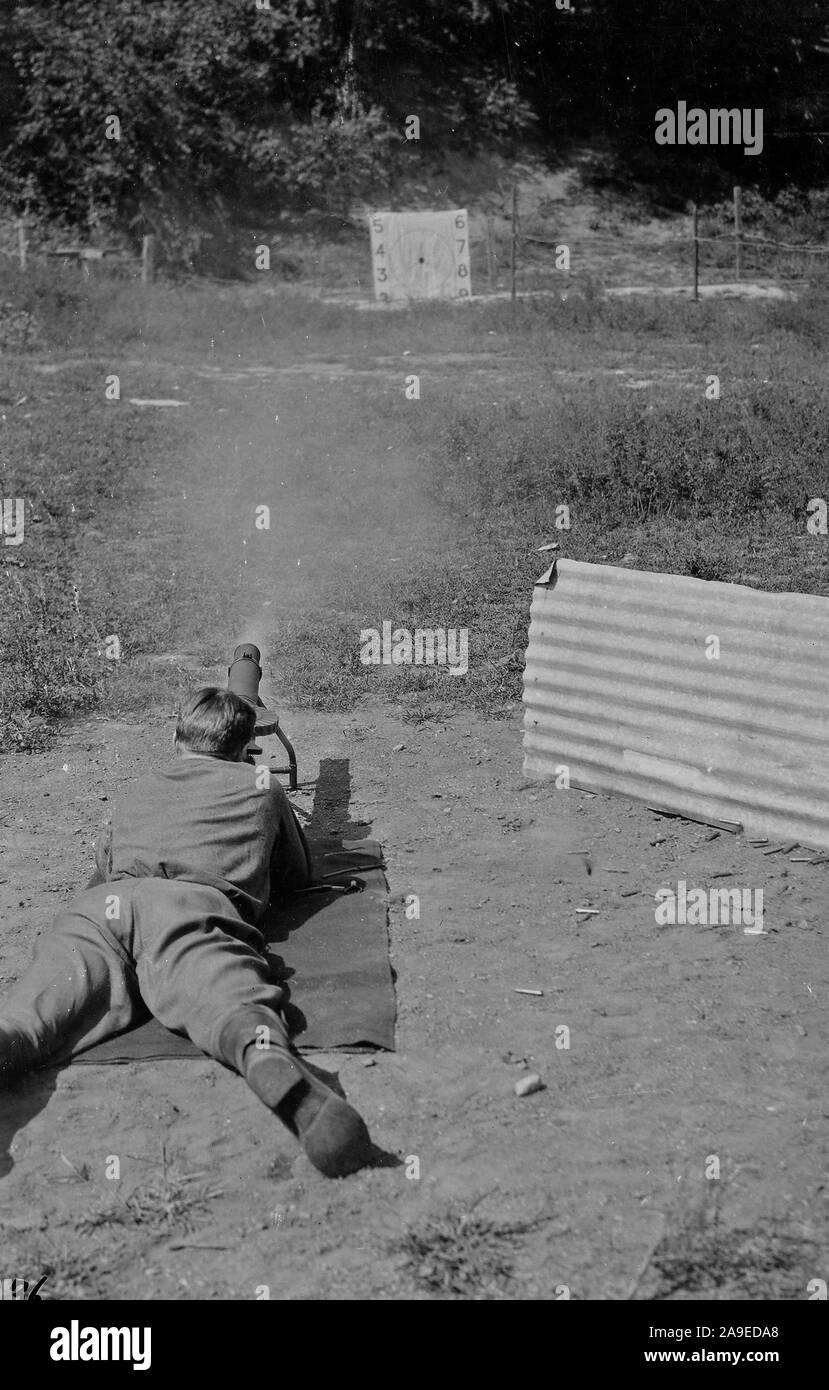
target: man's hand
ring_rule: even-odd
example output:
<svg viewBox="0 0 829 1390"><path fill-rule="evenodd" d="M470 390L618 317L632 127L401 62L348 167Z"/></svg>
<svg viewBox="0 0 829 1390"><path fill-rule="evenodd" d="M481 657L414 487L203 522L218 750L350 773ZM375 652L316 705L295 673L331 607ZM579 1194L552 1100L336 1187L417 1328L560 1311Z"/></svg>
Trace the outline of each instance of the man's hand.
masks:
<svg viewBox="0 0 829 1390"><path fill-rule="evenodd" d="M94 846L95 863L103 881L109 881L112 871L112 827L111 822L107 822L101 833L96 839Z"/></svg>

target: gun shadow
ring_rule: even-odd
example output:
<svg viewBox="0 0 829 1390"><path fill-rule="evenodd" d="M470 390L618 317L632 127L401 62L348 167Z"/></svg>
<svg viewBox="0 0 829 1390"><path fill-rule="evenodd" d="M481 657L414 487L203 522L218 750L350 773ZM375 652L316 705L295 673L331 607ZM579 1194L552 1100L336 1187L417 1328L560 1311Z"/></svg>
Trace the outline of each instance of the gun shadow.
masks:
<svg viewBox="0 0 829 1390"><path fill-rule="evenodd" d="M346 758L322 758L320 762L320 770L314 789L314 799L310 817L305 828L308 839L320 839L336 835L348 840L368 838L371 827L370 822L352 820L350 814L351 790L350 761Z"/></svg>

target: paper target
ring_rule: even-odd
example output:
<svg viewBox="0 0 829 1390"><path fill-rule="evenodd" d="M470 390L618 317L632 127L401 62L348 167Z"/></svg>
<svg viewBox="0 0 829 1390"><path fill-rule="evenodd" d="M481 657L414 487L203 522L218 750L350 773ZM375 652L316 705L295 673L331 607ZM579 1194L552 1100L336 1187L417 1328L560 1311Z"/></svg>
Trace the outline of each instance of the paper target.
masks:
<svg viewBox="0 0 829 1390"><path fill-rule="evenodd" d="M408 213L375 213L370 218L371 244L375 297L382 301L414 299L468 297L471 293L468 229L468 217L465 208L446 212Z"/></svg>

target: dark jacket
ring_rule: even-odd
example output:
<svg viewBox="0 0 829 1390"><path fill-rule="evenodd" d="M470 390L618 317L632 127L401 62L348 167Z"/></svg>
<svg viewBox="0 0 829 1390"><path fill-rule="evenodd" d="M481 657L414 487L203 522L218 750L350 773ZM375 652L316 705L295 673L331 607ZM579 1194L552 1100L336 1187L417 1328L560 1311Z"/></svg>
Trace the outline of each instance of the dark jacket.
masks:
<svg viewBox="0 0 829 1390"><path fill-rule="evenodd" d="M245 921L257 926L271 898L306 885L312 869L306 840L282 787L272 777L269 788L256 787L261 770L249 764L203 757L181 759L168 770L148 774L131 785L115 805L112 820L95 854L99 869L105 880L136 876L171 878L211 884L225 892Z"/></svg>

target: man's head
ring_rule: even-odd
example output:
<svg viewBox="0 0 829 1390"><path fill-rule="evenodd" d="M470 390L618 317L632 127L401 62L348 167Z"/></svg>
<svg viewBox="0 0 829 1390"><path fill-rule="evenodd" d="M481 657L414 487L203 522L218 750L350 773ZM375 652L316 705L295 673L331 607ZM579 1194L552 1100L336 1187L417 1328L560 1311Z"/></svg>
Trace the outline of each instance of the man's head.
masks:
<svg viewBox="0 0 829 1390"><path fill-rule="evenodd" d="M253 707L233 692L218 687L205 687L195 692L183 707L178 720L175 735L175 743L180 753L208 756L230 761L242 761L247 745L253 740L256 717Z"/></svg>

